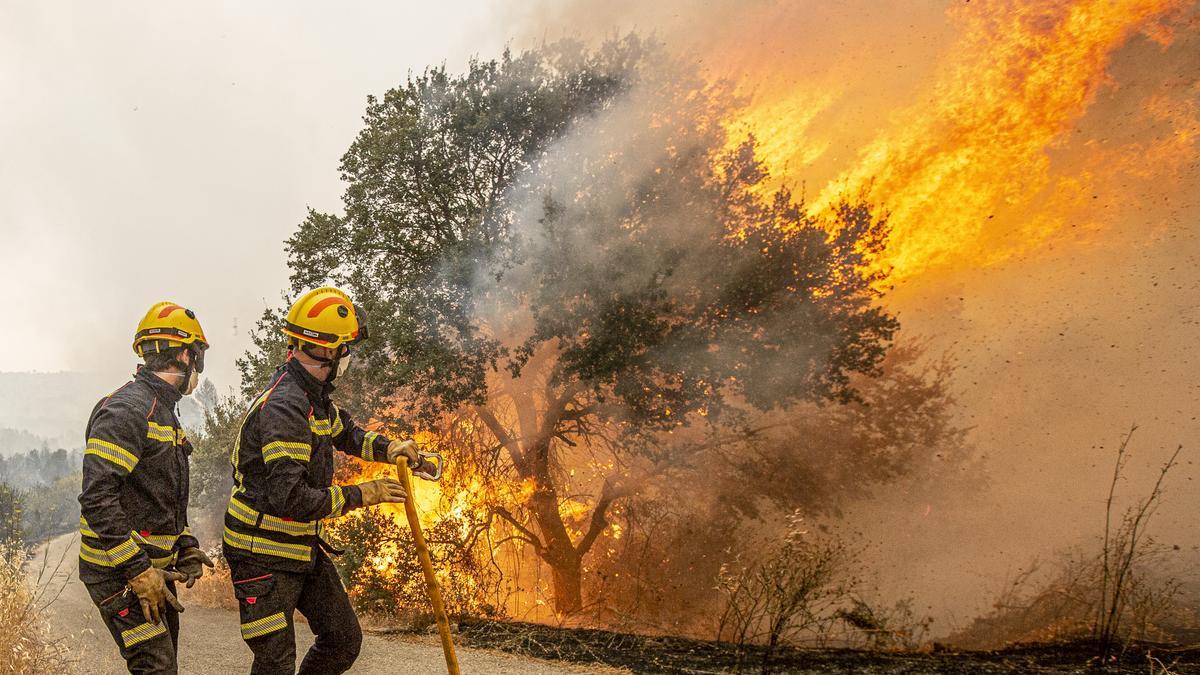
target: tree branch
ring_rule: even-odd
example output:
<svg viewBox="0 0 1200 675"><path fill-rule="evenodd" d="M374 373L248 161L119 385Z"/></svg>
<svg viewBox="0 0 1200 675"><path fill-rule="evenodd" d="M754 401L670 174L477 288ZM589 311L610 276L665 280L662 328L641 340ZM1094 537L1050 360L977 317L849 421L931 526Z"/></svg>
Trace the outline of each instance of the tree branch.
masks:
<svg viewBox="0 0 1200 675"><path fill-rule="evenodd" d="M493 511L507 521L521 533L531 545L533 545L540 555L544 553L546 548L541 542L538 536L521 523L504 507L495 507Z"/></svg>
<svg viewBox="0 0 1200 675"><path fill-rule="evenodd" d="M520 474L524 477L528 476L524 461L524 455L518 443L511 436L489 408L478 405L473 410L489 429L504 448L508 450L515 466Z"/></svg>
<svg viewBox="0 0 1200 675"><path fill-rule="evenodd" d="M575 548L581 557L588 552L600 534L609 524L607 517L607 511L615 500L627 496L637 488L626 482L620 488L610 479L606 479L599 499L592 513L589 528Z"/></svg>

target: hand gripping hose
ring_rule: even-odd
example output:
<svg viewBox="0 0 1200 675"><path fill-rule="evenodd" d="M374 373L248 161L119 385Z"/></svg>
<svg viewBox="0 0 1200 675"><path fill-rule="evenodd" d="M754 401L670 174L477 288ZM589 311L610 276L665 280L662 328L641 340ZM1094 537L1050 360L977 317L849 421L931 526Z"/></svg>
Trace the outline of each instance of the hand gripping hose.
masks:
<svg viewBox="0 0 1200 675"><path fill-rule="evenodd" d="M401 455L396 462L397 479L404 485L407 496L404 503L405 511L409 525L413 534L419 560L422 567L428 592L437 624L449 675L461 675L442 598L428 549L421 529L419 517L416 508L411 469L408 468L405 458ZM437 473L439 477L441 473L439 464Z"/></svg>

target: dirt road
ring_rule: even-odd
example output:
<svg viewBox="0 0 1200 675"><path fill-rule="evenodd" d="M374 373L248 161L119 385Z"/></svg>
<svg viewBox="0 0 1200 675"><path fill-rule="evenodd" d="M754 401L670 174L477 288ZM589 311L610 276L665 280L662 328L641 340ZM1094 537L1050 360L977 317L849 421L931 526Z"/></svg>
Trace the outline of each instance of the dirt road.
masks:
<svg viewBox="0 0 1200 675"><path fill-rule="evenodd" d="M126 672L117 650L77 577L77 535L67 535L54 540L30 562L30 575L40 586L47 601L52 600L49 610L52 629L65 641L77 664L76 672L91 675L116 675ZM225 610L192 606L181 616L180 673L226 673L230 675L249 671L251 653L241 640L236 613ZM381 636L368 634L365 638L361 655L351 672L387 674L408 673L433 674L446 671L441 650L435 638ZM502 653L461 648L457 651L463 673L477 673L550 675L587 672L606 673L624 672L608 669L588 669L560 663L522 658ZM305 624L297 624L298 654L302 655L314 639Z"/></svg>

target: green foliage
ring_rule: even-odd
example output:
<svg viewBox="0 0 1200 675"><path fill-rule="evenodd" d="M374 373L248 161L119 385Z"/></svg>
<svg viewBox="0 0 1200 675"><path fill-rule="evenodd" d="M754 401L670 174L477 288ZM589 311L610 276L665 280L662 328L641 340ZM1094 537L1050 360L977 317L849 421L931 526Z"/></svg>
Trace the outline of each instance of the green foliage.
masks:
<svg viewBox="0 0 1200 675"><path fill-rule="evenodd" d="M79 514L78 496L81 483L82 450L73 450L41 448L0 458L0 478L15 495L21 511L19 531L24 538L19 542L30 546L42 543L57 535L77 531Z"/></svg>
<svg viewBox="0 0 1200 675"><path fill-rule="evenodd" d="M25 488L54 482L64 476L80 472L82 464L83 450L51 449L44 447L0 457L0 480L19 488Z"/></svg>
<svg viewBox="0 0 1200 675"><path fill-rule="evenodd" d="M82 480L81 472L77 471L46 484L39 485L24 492L23 526L27 545L41 544L58 535L77 531L79 526L79 504L77 500Z"/></svg>
<svg viewBox="0 0 1200 675"><path fill-rule="evenodd" d="M5 483L0 483L0 545L21 546L25 540L25 534L23 526L24 502L22 493Z"/></svg>
<svg viewBox="0 0 1200 675"><path fill-rule="evenodd" d="M237 395L217 396L215 390L205 396L209 399L204 407L204 428L190 437L194 449L189 459L190 471L190 486L189 507L191 525L203 542L220 540L221 524L233 483L230 457L239 431L247 403Z"/></svg>
<svg viewBox="0 0 1200 675"><path fill-rule="evenodd" d="M574 119L598 109L627 86L632 65L648 47L631 37L593 53L569 41L517 56L507 53L498 61L472 61L466 74L454 77L441 68L431 69L368 103L365 127L341 161L342 176L348 183L344 217L312 212L288 243L293 292L331 280L349 287L371 317L373 339L355 356L375 385L365 390L371 409L400 386L422 393L414 411L428 425L439 411L467 402L483 402L486 397L486 375L505 351L495 338L482 333L473 316L475 275L489 269L501 270L512 262L511 210L505 197L553 139L560 137Z"/></svg>
<svg viewBox="0 0 1200 675"><path fill-rule="evenodd" d="M248 400L256 396L265 388L271 375L286 356L286 342L280 331L284 318L284 310L267 308L256 324L255 330L250 334L254 347L235 361L241 375L241 393Z"/></svg>
<svg viewBox="0 0 1200 675"><path fill-rule="evenodd" d="M629 36L590 53L569 42L493 62L473 62L462 77L432 69L369 104L363 129L341 162L347 186L344 217L313 212L288 243L294 291L331 279L349 286L370 312L378 341L365 347L373 393L382 397L405 391L417 419L430 425L441 411L488 401L487 372L501 365L517 378L542 346L559 351L555 382L579 383L605 405L616 403L631 429L671 429L689 412L718 410L733 392L763 410L798 399L853 398L847 374L872 371L897 325L873 303L878 274L864 271L886 237L886 224L863 205L843 204L828 223L807 214L785 189L764 200L756 194L766 176L750 140L730 151L722 122L728 99L638 39ZM553 146L568 131L600 140L600 147Z"/></svg>

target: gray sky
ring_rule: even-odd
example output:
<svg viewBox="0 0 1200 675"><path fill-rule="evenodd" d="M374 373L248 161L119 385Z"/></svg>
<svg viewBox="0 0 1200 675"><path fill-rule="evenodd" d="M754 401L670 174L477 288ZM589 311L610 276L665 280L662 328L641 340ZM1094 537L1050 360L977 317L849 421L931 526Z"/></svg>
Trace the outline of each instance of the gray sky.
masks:
<svg viewBox="0 0 1200 675"><path fill-rule="evenodd" d="M486 0L457 0L432 3L330 2L182 2L167 0L109 3L50 0L0 0L0 283L7 289L4 330L0 330L0 371L95 370L122 377L136 362L129 346L136 320L153 302L167 298L195 309L213 343L207 374L222 388L236 383L233 359L248 347L247 332L266 304L277 304L288 277L282 243L304 217L306 207L338 211L342 189L336 164L360 127L366 96L402 82L408 72L441 63L458 70L472 53L489 58L503 48L507 30L496 25L497 10Z"/></svg>

